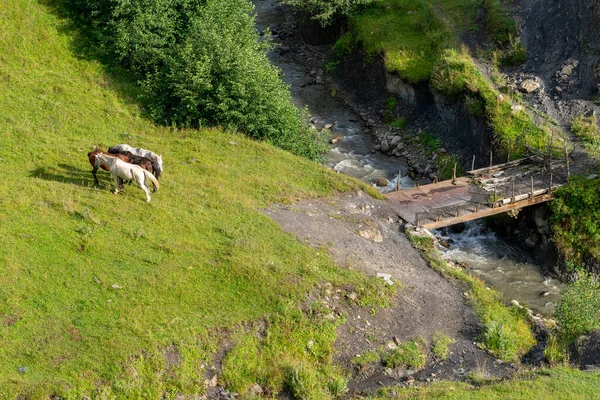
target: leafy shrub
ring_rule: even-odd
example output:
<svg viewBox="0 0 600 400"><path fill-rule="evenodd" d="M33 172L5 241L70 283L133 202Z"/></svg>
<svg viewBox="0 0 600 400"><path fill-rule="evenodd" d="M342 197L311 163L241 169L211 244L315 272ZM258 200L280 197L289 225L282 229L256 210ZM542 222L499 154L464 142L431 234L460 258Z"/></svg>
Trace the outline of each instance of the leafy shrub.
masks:
<svg viewBox="0 0 600 400"><path fill-rule="evenodd" d="M384 353L381 359L384 366L390 368L405 367L409 369L419 369L425 366L426 359L426 355L424 352L426 344L422 338L421 338L402 344L396 348Z"/></svg>
<svg viewBox="0 0 600 400"><path fill-rule="evenodd" d="M509 66L514 66L522 64L527 60L528 56L526 49L518 37L515 40L511 34L509 37L509 42L506 47L502 52L501 59L502 64Z"/></svg>
<svg viewBox="0 0 600 400"><path fill-rule="evenodd" d="M456 340L446 335L441 332L435 332L432 339L432 352L438 359L443 360L447 359L450 351L450 346L457 341Z"/></svg>
<svg viewBox="0 0 600 400"><path fill-rule="evenodd" d="M579 271L577 280L561 292L562 298L556 309L555 317L560 328L561 337L568 341L573 340L580 336L600 328L600 282L598 282L598 278L586 272Z"/></svg>
<svg viewBox="0 0 600 400"><path fill-rule="evenodd" d="M388 126L401 130L405 128L407 124L407 121L405 117L399 117L401 118L397 118L388 124L390 125Z"/></svg>
<svg viewBox="0 0 600 400"><path fill-rule="evenodd" d="M600 259L600 188L597 180L590 180L579 177L572 177L567 185L562 187L555 192L555 199L551 202L552 214L550 221L553 233L553 238L561 252L571 263L566 266L584 265L588 261Z"/></svg>
<svg viewBox="0 0 600 400"><path fill-rule="evenodd" d="M333 46L332 49L335 55L340 58L351 53L356 43L354 36L350 31L339 37Z"/></svg>
<svg viewBox="0 0 600 400"><path fill-rule="evenodd" d="M292 152L316 159L324 148L304 123L302 113L293 106L288 88L280 79L278 70L269 63L266 54L271 45L268 40L259 41L252 14L253 6L249 0L175 0L167 2L159 0L127 1L75 0L66 2L72 13L82 19L88 31L105 59L127 70L143 89L143 100L152 118L159 123L189 127L220 125L229 129L236 129L258 139L263 139Z"/></svg>

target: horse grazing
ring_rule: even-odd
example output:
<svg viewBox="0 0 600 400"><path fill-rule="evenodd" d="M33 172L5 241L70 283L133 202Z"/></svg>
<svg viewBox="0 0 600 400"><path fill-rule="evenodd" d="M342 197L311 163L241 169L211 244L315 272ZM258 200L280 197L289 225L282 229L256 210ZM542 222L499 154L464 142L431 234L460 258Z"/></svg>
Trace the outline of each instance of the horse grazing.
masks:
<svg viewBox="0 0 600 400"><path fill-rule="evenodd" d="M112 154L105 152L101 150L96 146L92 152L87 153L89 161L93 168L92 173L94 177L95 186L100 184L97 177L97 172L98 168L102 168L104 170L109 171L110 169L108 165L104 164L97 166L95 162L96 160L95 156L98 154L104 154L118 157L120 159L128 163L138 165L149 172L153 173L152 163L149 159L142 157L135 156L131 153L125 154ZM156 191L156 186L153 190Z"/></svg>
<svg viewBox="0 0 600 400"><path fill-rule="evenodd" d="M137 165L127 163L115 156L100 153L95 155L95 163L96 167L106 164L109 168L115 184L115 189L114 194L118 194L120 186L119 179L128 180L135 180L144 191L146 195L146 201L150 202L151 200L148 189L145 183L146 177L154 184L155 191L159 188L159 184L155 177L149 172Z"/></svg>
<svg viewBox="0 0 600 400"><path fill-rule="evenodd" d="M162 160L162 156L155 153L149 150L141 148L135 148L130 146L126 144L120 144L115 146L108 149L108 152L112 154L123 154L129 152L136 156L145 157L151 160L153 164L154 174L158 179L163 170Z"/></svg>

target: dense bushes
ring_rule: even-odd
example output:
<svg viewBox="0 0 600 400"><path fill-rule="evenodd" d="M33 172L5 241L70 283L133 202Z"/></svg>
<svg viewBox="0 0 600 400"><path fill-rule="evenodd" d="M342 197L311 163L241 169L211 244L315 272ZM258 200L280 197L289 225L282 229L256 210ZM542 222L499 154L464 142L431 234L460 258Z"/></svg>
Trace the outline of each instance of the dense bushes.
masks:
<svg viewBox="0 0 600 400"><path fill-rule="evenodd" d="M553 237L562 254L570 261L570 265L582 265L592 260L600 260L600 188L596 179L590 180L579 177L574 177L567 186L560 188L556 193L556 198L551 204L553 213L551 220L553 231Z"/></svg>
<svg viewBox="0 0 600 400"><path fill-rule="evenodd" d="M83 19L83 24L104 57L126 69L143 88L143 101L154 121L171 125L195 127L202 125L217 125L239 130L254 138L267 140L282 148L310 158L317 158L322 147L303 122L301 112L291 104L289 91L278 75L278 70L269 63L266 54L270 45L267 40L259 41L252 14L253 7L249 0L175 0L167 2L156 0L127 1L123 0L67 0L69 11Z"/></svg>
<svg viewBox="0 0 600 400"><path fill-rule="evenodd" d="M580 271L577 280L561 293L562 297L561 301L557 307L555 317L560 327L562 338L568 341L590 332L596 329L600 328L600 283L594 275Z"/></svg>

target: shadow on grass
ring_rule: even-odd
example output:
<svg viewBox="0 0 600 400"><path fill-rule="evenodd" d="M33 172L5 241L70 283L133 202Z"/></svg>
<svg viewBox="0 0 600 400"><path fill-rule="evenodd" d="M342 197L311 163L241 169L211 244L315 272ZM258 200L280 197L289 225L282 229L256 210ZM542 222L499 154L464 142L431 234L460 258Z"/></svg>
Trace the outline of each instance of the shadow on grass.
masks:
<svg viewBox="0 0 600 400"><path fill-rule="evenodd" d="M91 173L91 166L89 170L80 169L71 165L63 164L58 164L57 166L47 167L39 167L29 172L29 177L71 184L73 184L84 187L91 187L95 186L93 176ZM107 186L110 184L102 181L102 175L106 175L110 178L109 174L103 174L100 169L98 172L98 178L100 182L100 186Z"/></svg>

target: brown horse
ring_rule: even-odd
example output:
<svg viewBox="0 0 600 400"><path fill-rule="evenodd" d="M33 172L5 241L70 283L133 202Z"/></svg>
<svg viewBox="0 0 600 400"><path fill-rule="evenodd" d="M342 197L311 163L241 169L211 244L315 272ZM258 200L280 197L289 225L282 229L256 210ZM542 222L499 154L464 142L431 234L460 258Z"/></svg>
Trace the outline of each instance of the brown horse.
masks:
<svg viewBox="0 0 600 400"><path fill-rule="evenodd" d="M89 161L93 168L92 173L94 178L95 185L100 185L96 175L98 168L95 164L97 154L105 154L111 156L116 157L130 164L134 164L138 165L149 172L153 173L152 163L147 159L143 157L139 157L131 155L121 154L111 154L103 151L96 146L92 152L87 153ZM109 166L102 162L99 167L106 171L110 171Z"/></svg>

